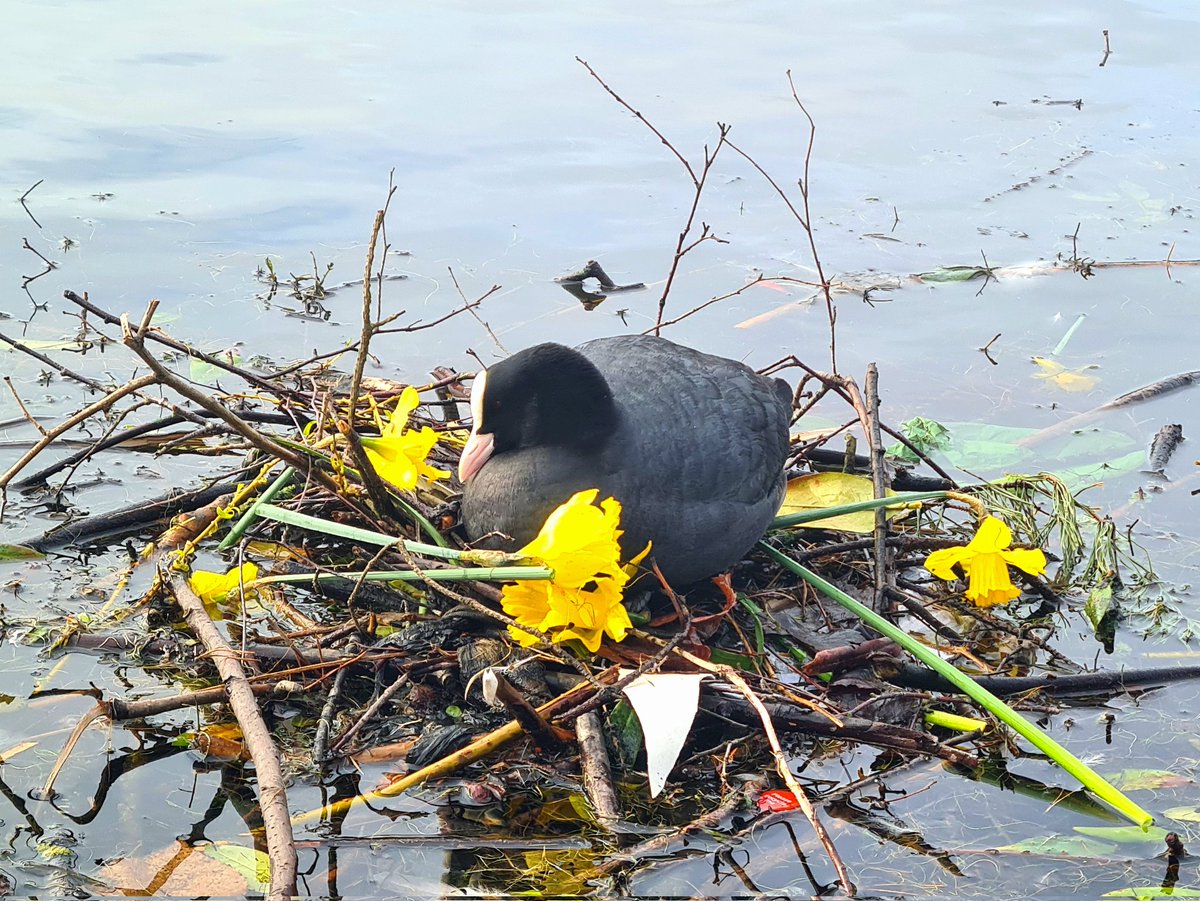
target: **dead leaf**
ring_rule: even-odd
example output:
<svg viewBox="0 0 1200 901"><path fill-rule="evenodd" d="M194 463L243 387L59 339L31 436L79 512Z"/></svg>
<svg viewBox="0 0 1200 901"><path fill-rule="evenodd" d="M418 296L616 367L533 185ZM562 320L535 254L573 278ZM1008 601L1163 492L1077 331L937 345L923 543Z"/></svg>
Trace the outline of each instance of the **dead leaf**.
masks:
<svg viewBox="0 0 1200 901"><path fill-rule="evenodd" d="M871 480L861 476L836 472L822 472L798 477L788 482L786 494L778 515L801 513L870 500L874 498L874 489ZM839 515L803 524L798 528L813 528L832 529L868 535L874 531L875 514L872 509L855 513ZM889 510L887 516L891 518L901 511ZM888 490L888 496L895 495L894 491Z"/></svg>

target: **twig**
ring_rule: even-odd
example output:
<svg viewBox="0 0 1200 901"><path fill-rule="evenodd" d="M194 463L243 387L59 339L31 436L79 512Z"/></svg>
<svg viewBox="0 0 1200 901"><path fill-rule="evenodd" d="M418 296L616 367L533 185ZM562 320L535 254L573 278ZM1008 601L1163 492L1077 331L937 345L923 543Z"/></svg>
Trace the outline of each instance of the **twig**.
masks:
<svg viewBox="0 0 1200 901"><path fill-rule="evenodd" d="M753 157L732 142L728 142L731 148L745 159L768 183L782 199L807 236L810 251L819 281L818 287L824 297L830 336L831 369L834 374L838 374L837 359L836 324L837 312L833 299L830 280L825 275L822 262L815 241L810 202L810 170L815 140L815 121L799 97L789 68L786 74L792 97L809 123L809 134L803 167L803 175L798 181L803 212L799 210L779 185Z"/></svg>
<svg viewBox="0 0 1200 901"><path fill-rule="evenodd" d="M372 297L371 288L375 251L386 210L382 208L377 211L373 224L366 257L363 282L362 311L362 325L355 367L350 384L348 406L348 421L352 423L357 406L365 366L369 353L369 343L374 330L374 324L372 320Z"/></svg>
<svg viewBox="0 0 1200 901"><path fill-rule="evenodd" d="M146 375L129 382L122 386L111 391L104 397L80 411L49 431L0 477L0 490L4 489L14 477L21 470L60 435L96 414L106 410L123 397L140 390L158 381L157 375Z"/></svg>
<svg viewBox="0 0 1200 901"><path fill-rule="evenodd" d="M615 100L646 126L679 161L694 184L698 181L691 165L688 161L671 143L642 113L635 109L611 88L592 68L589 63L578 56L574 57L604 89Z"/></svg>
<svg viewBox="0 0 1200 901"><path fill-rule="evenodd" d="M332 725L332 721L337 709L343 687L350 667L342 667L337 671L318 720L314 735L312 756L313 762L322 767L328 754L328 740Z"/></svg>
<svg viewBox="0 0 1200 901"><path fill-rule="evenodd" d="M31 276L22 276L22 289L27 289L29 284L53 271L57 268L57 264L47 258L33 247L27 239L23 239L23 247L34 254L44 263L46 267L43 271Z"/></svg>
<svg viewBox="0 0 1200 901"><path fill-rule="evenodd" d="M506 677L503 672L497 670L490 673L495 679L495 698L531 738L536 746L543 751L548 751L561 746L570 739L571 733L550 723Z"/></svg>
<svg viewBox="0 0 1200 901"><path fill-rule="evenodd" d="M693 199L684 225L679 234L671 263L658 304L654 328L649 331L658 336L664 325L663 319L666 303L683 257L697 246L707 241L728 243L711 232L708 224L702 222L700 236L689 242L706 181L721 149L726 144L730 126L718 122L718 142L710 153L707 143L703 149L703 164L698 175L693 166L673 144L639 111L633 107L610 87L585 60L576 55L576 59L612 98L644 124L676 158L683 167L693 185Z"/></svg>
<svg viewBox="0 0 1200 901"><path fill-rule="evenodd" d="M234 375L250 384L273 393L278 393L281 387L279 383L264 378L250 371L235 365L218 355L210 355L175 339L158 330L147 330L143 336L172 349ZM64 297L89 312L98 317L108 325L121 325L126 316L116 316L92 304L86 291L82 297L71 290L66 290ZM157 307L158 301L152 301L153 306Z"/></svg>
<svg viewBox="0 0 1200 901"><path fill-rule="evenodd" d="M14 399L25 420L35 428L43 436L47 434L46 428L30 413L21 397L17 391L11 377L6 375L3 379Z"/></svg>
<svg viewBox="0 0 1200 901"><path fill-rule="evenodd" d="M585 882L609 875L616 870L634 863L650 855L662 852L672 844L693 833L709 831L718 828L758 787L748 783L741 791L729 792L717 807L675 830L655 836L621 851L598 864L592 869L575 875L578 880Z"/></svg>
<svg viewBox="0 0 1200 901"><path fill-rule="evenodd" d="M149 304L140 327L135 331L130 325L127 314L121 317L123 332L123 343L146 363L155 375L150 381L157 381L203 408L212 412L251 444L267 454L280 459L315 478L328 488L337 492L339 487L323 472L314 466L312 459L278 443L252 427L210 395L200 391L161 364L145 345L145 337L148 335L166 343L161 335L148 331L149 322L157 308L158 300Z"/></svg>
<svg viewBox="0 0 1200 901"><path fill-rule="evenodd" d="M879 412L878 371L875 362L870 362L867 367L865 383L866 391L865 403L869 426L867 433L871 462L871 470L874 498L885 498L887 489L883 447L882 443ZM886 508L880 507L875 510L874 535L874 571L875 587L874 606L877 611L885 610L885 589L891 580L891 555L886 544L889 529Z"/></svg>
<svg viewBox="0 0 1200 901"><path fill-rule="evenodd" d="M143 719L183 709L224 703L228 701L228 692L226 686L222 684L161 698L145 698L132 701L116 698L104 702L105 714L110 721L115 722ZM256 681L250 686L255 695L270 695L279 692L279 686L273 681Z"/></svg>
<svg viewBox="0 0 1200 901"><path fill-rule="evenodd" d="M380 709L403 687L409 682L409 674L405 670L386 689L379 694L357 718L333 743L331 747L331 753L337 755L345 753L351 741ZM325 758L323 756L316 758L319 763Z"/></svg>
<svg viewBox="0 0 1200 901"><path fill-rule="evenodd" d="M620 809L612 781L610 760L604 738L603 728L599 715L593 711L582 715L575 720L576 734L578 739L585 792L591 801L596 814L598 825L606 831L613 832L620 818Z"/></svg>
<svg viewBox="0 0 1200 901"><path fill-rule="evenodd" d="M29 209L26 203L27 199L32 192L44 182L44 178L40 179L24 192L19 199L21 205L34 224L40 229L42 229L42 225L36 218Z"/></svg>
<svg viewBox="0 0 1200 901"><path fill-rule="evenodd" d="M252 689L234 651L210 619L202 601L192 590L184 573L164 561L160 568L160 576L169 586L191 629L205 646L225 685L231 707L241 729L246 748L254 763L268 855L271 863L270 886L267 897L273 901L286 901L295 894L297 862L285 787L278 751L260 712ZM198 517L216 517L216 504L196 513Z"/></svg>
<svg viewBox="0 0 1200 901"><path fill-rule="evenodd" d="M683 314L670 320L658 323L654 326L643 331L642 334L658 333L661 329L678 323L715 304L739 295L748 289L758 284L764 280L764 275L760 273L751 281L737 289L712 298Z"/></svg>
<svg viewBox="0 0 1200 901"><path fill-rule="evenodd" d="M852 898L856 891L842 860L810 800L791 772L777 735L769 712L741 675L732 667L725 665L715 665L699 658L681 649L676 649L675 653L704 670L716 674L735 687L758 713L776 765L776 771L795 797L836 871L843 890Z"/></svg>
<svg viewBox="0 0 1200 901"><path fill-rule="evenodd" d="M17 350L30 356L47 366L51 367L62 375L97 392L108 392L109 387L89 377L83 375L63 366L51 358L0 332L0 340Z"/></svg>
<svg viewBox="0 0 1200 901"><path fill-rule="evenodd" d="M1104 53L1098 67L1104 67L1106 64L1112 52L1110 47L1109 30L1104 28L1102 31L1104 42Z"/></svg>
<svg viewBox="0 0 1200 901"><path fill-rule="evenodd" d="M452 267L447 266L447 269L453 284L460 298L464 304L464 309L469 309L473 318L485 329L492 340L501 351L506 354L511 353L503 344L492 329L488 322L482 319L474 310L473 306L467 303L465 295L460 286ZM493 286L490 292L496 290L498 286Z"/></svg>

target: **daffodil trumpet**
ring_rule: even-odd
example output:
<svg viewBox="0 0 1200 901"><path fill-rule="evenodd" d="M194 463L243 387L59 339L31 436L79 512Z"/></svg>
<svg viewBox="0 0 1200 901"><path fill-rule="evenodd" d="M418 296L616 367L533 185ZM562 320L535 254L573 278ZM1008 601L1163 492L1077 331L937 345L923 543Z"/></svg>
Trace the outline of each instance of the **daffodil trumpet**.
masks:
<svg viewBox="0 0 1200 901"><path fill-rule="evenodd" d="M402 392L388 421L382 425L380 437L361 437L361 442L371 464L381 478L402 489L413 489L421 479L432 481L448 478L451 474L426 462L428 455L438 440L438 434L428 426L415 429L407 427L409 416L420 403L418 393L414 387L408 385Z"/></svg>

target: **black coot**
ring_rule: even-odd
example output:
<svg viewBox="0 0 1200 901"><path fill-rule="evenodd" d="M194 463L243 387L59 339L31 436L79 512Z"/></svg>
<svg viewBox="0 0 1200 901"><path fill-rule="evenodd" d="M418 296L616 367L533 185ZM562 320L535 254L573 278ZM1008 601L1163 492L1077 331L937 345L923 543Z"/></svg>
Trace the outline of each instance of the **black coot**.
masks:
<svg viewBox="0 0 1200 901"><path fill-rule="evenodd" d="M791 391L783 380L761 377L739 362L702 353L664 339L645 336L622 336L592 340L574 349L546 343L519 352L477 376L472 391L473 430L458 469L465 486L461 512L467 534L473 541L496 531L512 537L510 542L490 540L488 546L516 549L534 537L549 514L577 491L598 487L600 500L610 495L622 502L623 560L653 541L652 555L669 581L681 585L727 569L750 549L776 514L784 492Z"/></svg>

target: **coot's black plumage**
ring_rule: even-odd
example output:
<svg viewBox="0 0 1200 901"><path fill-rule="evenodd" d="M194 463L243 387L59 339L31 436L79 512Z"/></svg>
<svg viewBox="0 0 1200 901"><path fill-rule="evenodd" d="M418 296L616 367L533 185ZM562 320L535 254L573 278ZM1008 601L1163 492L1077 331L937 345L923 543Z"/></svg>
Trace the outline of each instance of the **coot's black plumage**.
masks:
<svg viewBox="0 0 1200 901"><path fill-rule="evenodd" d="M532 539L550 513L577 491L598 487L600 500L610 495L622 502L622 548L627 559L653 540L653 556L668 580L680 585L725 570L749 550L774 517L784 493L791 391L783 380L761 377L739 362L702 353L663 339L643 335L595 339L572 349L556 344L536 345L490 367L472 390L474 428L459 469L465 484L461 515L469 537L475 540L497 531L513 539L491 545L515 549Z"/></svg>

